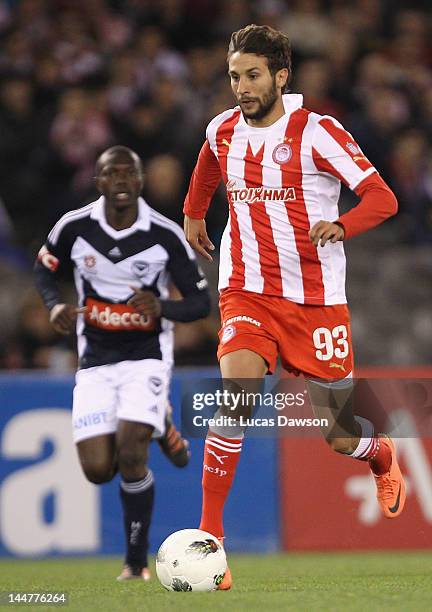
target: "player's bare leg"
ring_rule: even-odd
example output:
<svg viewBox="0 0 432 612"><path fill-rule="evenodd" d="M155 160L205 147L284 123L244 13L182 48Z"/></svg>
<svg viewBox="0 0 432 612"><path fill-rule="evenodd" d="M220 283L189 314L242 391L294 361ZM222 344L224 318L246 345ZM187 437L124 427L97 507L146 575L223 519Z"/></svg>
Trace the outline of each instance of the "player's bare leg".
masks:
<svg viewBox="0 0 432 612"><path fill-rule="evenodd" d="M216 427L209 430L205 444L204 453L202 485L203 489L203 502L200 528L213 534L223 543L224 534L223 523L223 509L231 487L240 455L245 428L238 426L222 428ZM255 387L267 372L267 364L261 356L248 349L241 349L222 356L220 363L221 374L224 382L224 389L239 393L245 385ZM228 567L224 579L218 588L222 590L229 590L232 585L232 577ZM232 411L228 404L219 410L217 414L225 414L235 418L239 416L239 411ZM251 409L247 406L240 407L247 412ZM253 392L258 389L246 389ZM243 412L244 416L251 415Z"/></svg>
<svg viewBox="0 0 432 612"><path fill-rule="evenodd" d="M76 445L80 463L86 478L93 484L100 484L108 482L114 477L117 471L115 436L114 434L105 434L86 439L79 442Z"/></svg>
<svg viewBox="0 0 432 612"><path fill-rule="evenodd" d="M148 549L148 533L151 521L154 497L154 486L153 475L147 466L148 448L153 432L153 427L142 423L120 420L116 436L116 443L118 459L118 468L121 475L120 494L123 510L126 541L126 550L125 567L117 580L126 580L134 578L149 580L150 576L147 557Z"/></svg>
<svg viewBox="0 0 432 612"><path fill-rule="evenodd" d="M307 381L308 392L315 415L321 419L326 419L328 423L328 427L323 427L322 431L327 442L332 449L343 454L352 454L358 446L362 435L362 429L360 423L355 419L352 404L352 394L353 392L352 381L348 380L346 384L336 388L335 383L326 384L315 381Z"/></svg>
<svg viewBox="0 0 432 612"><path fill-rule="evenodd" d="M406 496L406 486L397 461L396 450L393 441L385 435L375 435L373 424L368 420L354 415L353 396L353 385L342 381L327 385L312 381L308 381L308 388L314 412L320 418L326 418L330 426L322 430L326 439L332 449L343 454L347 454L356 459L368 462L377 486L377 498L383 515L387 518L394 518L400 515L404 507Z"/></svg>

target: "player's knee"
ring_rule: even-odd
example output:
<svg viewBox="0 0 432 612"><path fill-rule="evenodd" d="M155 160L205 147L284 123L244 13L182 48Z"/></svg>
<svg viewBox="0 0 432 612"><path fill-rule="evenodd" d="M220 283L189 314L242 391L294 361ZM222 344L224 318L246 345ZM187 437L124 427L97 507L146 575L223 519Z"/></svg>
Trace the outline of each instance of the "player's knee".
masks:
<svg viewBox="0 0 432 612"><path fill-rule="evenodd" d="M117 457L119 469L123 476L133 478L146 467L148 454L148 448L153 432L153 427L147 426L143 424L139 426L130 427L127 423L120 431L117 436Z"/></svg>
<svg viewBox="0 0 432 612"><path fill-rule="evenodd" d="M118 458L119 470L123 477L130 478L140 478L142 471L146 468L147 460L147 448L142 445L138 448L131 446L124 446L118 449Z"/></svg>
<svg viewBox="0 0 432 612"><path fill-rule="evenodd" d="M101 484L111 481L115 473L115 470L113 470L112 466L107 466L102 463L83 464L82 467L83 471L88 481L94 484Z"/></svg>
<svg viewBox="0 0 432 612"><path fill-rule="evenodd" d="M355 440L352 438L326 438L327 443L329 444L330 448L336 452L343 454L352 454L356 447Z"/></svg>

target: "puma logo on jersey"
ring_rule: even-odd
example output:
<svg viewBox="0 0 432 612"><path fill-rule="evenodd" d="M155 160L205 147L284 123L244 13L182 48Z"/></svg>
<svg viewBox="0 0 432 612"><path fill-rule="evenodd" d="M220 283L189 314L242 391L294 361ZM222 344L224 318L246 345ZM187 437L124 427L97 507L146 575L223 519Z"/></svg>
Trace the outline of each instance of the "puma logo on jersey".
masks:
<svg viewBox="0 0 432 612"><path fill-rule="evenodd" d="M339 364L335 362L330 362L329 367L332 368L336 368L340 369L344 372L346 372L344 365L345 359L344 359L342 363L343 364Z"/></svg>
<svg viewBox="0 0 432 612"><path fill-rule="evenodd" d="M222 142L225 146L227 146L229 152L231 146L231 142L230 142L225 139L223 139Z"/></svg>

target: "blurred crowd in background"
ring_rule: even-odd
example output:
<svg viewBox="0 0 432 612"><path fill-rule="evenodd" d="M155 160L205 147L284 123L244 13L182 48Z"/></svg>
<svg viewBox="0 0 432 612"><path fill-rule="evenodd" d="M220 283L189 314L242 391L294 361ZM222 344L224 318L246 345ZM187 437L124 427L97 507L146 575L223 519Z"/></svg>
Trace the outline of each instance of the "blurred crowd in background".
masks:
<svg viewBox="0 0 432 612"><path fill-rule="evenodd" d="M146 175L144 195L152 207L182 224L182 205L189 179L210 118L234 104L226 72L226 52L231 32L251 23L268 24L287 33L292 43L294 72L291 89L304 95L304 105L311 110L336 117L349 130L399 198L400 214L381 228L348 244L348 293L351 298L357 362L364 365L415 364L431 362L432 318L430 314L432 243L432 10L430 0L403 2L383 0L0 0L0 317L0 368L74 368L73 346L59 340L49 327L47 315L32 287L31 262L49 230L61 215L96 198L93 180L95 160L103 149L117 143L132 147L143 159ZM218 322L216 293L214 313L208 320L176 329L176 350L178 364L214 364ZM221 188L208 214L208 228L212 239L218 243L226 220L226 202ZM216 265L205 267L214 288L217 281ZM343 191L342 208L356 203L351 194Z"/></svg>

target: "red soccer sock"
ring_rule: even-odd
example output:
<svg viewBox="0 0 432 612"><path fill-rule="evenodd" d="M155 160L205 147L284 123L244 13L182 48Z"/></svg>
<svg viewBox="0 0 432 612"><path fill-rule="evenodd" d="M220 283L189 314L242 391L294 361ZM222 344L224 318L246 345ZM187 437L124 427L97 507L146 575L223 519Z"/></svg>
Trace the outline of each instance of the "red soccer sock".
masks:
<svg viewBox="0 0 432 612"><path fill-rule="evenodd" d="M378 442L376 450L374 455L369 458L369 464L372 470L375 475L381 475L389 471L390 469L392 458L392 454L391 450L388 445L382 443L380 439L377 438Z"/></svg>
<svg viewBox="0 0 432 612"><path fill-rule="evenodd" d="M368 461L372 471L376 475L381 475L389 471L391 466L392 456L391 450L388 445L382 443L381 439L377 437L372 438L369 446L359 459Z"/></svg>
<svg viewBox="0 0 432 612"><path fill-rule="evenodd" d="M242 439L228 439L209 432L205 444L204 451L202 484L203 494L202 511L200 528L220 538L224 536L223 521L223 508L234 478L242 446Z"/></svg>

